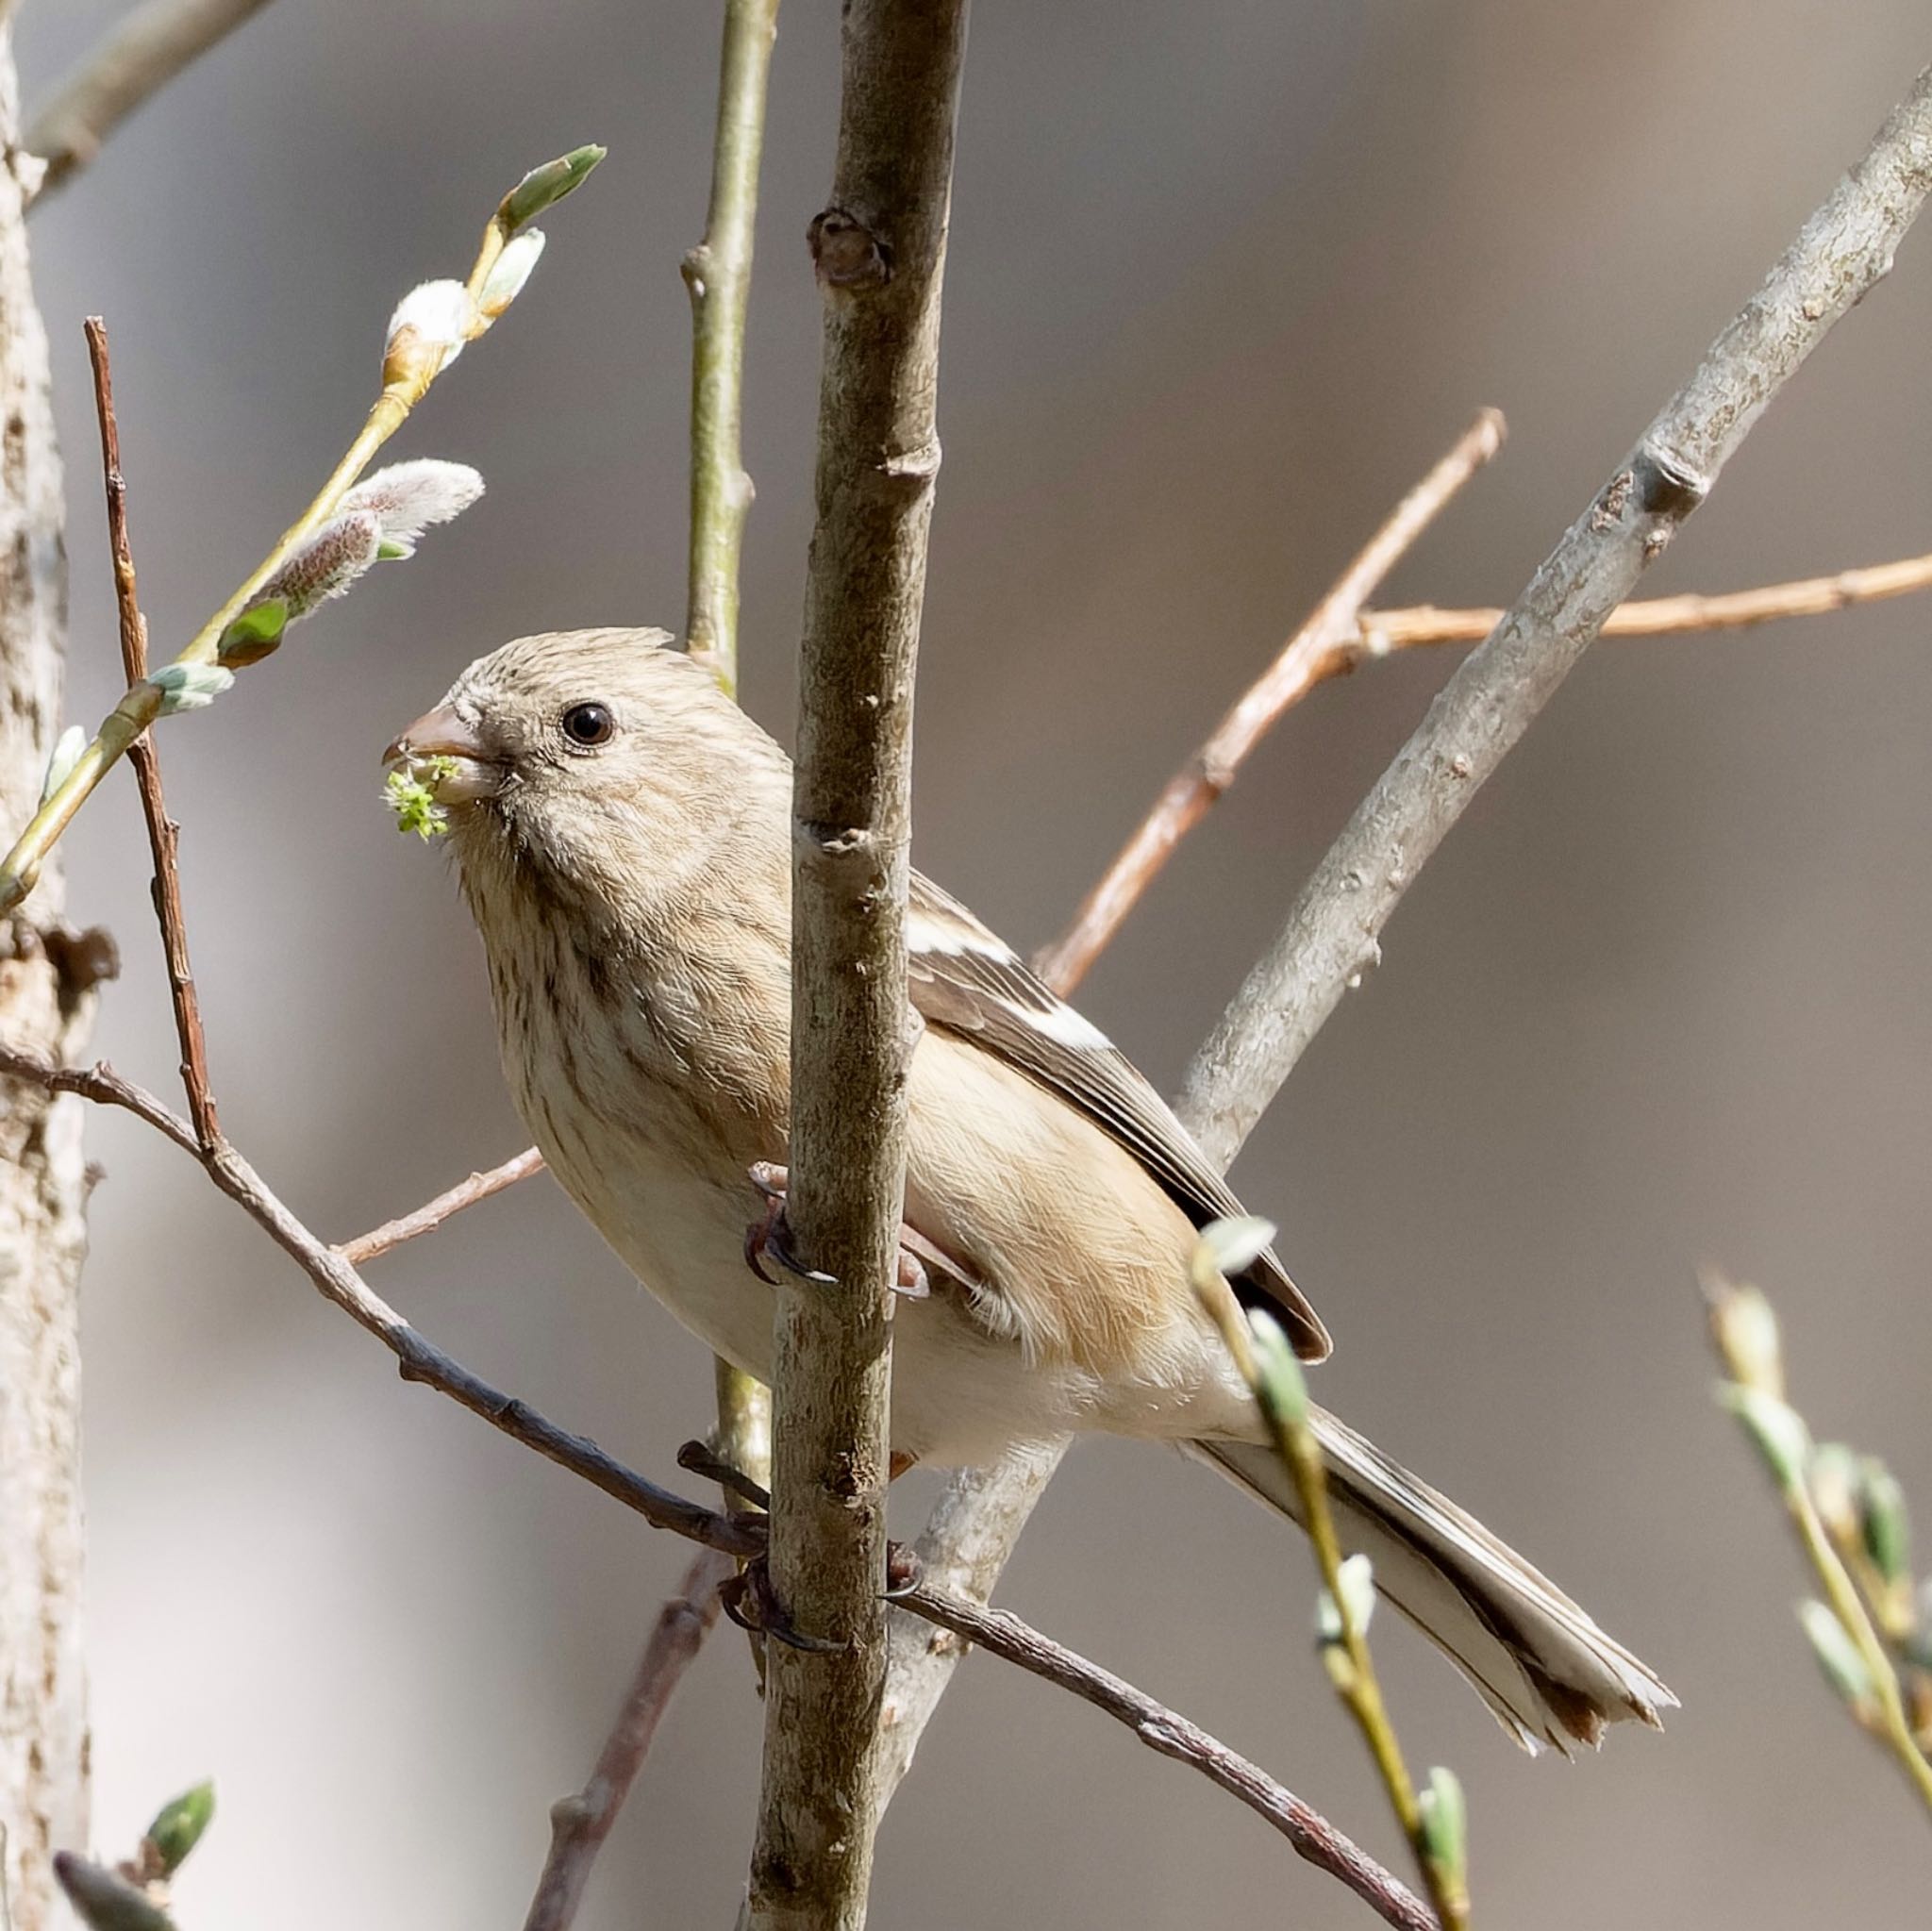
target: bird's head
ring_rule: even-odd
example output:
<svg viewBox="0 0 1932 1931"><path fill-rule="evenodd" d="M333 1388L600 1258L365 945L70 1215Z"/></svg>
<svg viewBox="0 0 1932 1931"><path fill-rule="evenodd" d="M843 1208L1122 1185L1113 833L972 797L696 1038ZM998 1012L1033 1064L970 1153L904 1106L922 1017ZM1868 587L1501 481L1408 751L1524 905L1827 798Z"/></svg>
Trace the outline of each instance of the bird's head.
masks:
<svg viewBox="0 0 1932 1931"><path fill-rule="evenodd" d="M510 643L469 666L436 707L410 724L389 747L385 759L419 774L447 816L458 860L473 886L484 870L536 871L550 888L606 903L676 884L751 821L788 809L791 777L783 753L662 630L603 629L533 636Z"/></svg>

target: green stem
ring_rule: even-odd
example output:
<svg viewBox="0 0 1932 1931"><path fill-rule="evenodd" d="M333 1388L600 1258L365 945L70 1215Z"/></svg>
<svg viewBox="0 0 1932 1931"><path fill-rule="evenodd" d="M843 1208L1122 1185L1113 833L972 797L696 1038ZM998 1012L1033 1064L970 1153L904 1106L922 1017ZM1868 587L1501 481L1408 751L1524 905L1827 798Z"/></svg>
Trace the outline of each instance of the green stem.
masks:
<svg viewBox="0 0 1932 1931"><path fill-rule="evenodd" d="M743 526L753 493L741 458L742 376L759 166L772 48L775 38L778 0L725 0L712 178L705 237L681 263L694 318L691 389L690 579L686 645L706 661L726 694L737 695L739 582ZM765 1386L720 1358L715 1363L718 1418L715 1445L722 1458L767 1489L771 1478L771 1401Z"/></svg>
<svg viewBox="0 0 1932 1931"><path fill-rule="evenodd" d="M683 260L693 312L690 573L687 647L707 658L726 692L736 691L740 559L743 528L753 491L741 459L741 414L745 325L753 259L756 205L770 63L779 0L725 0L720 89L711 188L705 238Z"/></svg>

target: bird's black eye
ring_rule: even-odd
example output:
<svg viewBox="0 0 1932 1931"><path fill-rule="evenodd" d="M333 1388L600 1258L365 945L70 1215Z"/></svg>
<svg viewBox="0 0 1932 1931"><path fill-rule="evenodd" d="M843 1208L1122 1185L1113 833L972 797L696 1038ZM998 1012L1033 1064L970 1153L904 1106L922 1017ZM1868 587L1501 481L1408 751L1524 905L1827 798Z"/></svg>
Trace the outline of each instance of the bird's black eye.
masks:
<svg viewBox="0 0 1932 1931"><path fill-rule="evenodd" d="M606 706L596 703L583 703L572 707L562 714L561 728L567 740L575 746L588 749L602 745L613 736L615 725L611 713Z"/></svg>

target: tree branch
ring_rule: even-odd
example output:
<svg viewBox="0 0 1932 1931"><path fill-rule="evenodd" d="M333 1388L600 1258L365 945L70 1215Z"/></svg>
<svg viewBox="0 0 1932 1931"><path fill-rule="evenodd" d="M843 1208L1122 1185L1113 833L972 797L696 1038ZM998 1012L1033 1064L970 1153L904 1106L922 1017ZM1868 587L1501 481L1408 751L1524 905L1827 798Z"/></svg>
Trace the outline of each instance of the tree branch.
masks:
<svg viewBox="0 0 1932 1931"><path fill-rule="evenodd" d="M740 567L743 529L755 491L742 464L741 431L744 348L769 71L776 29L778 0L724 0L718 106L714 130L712 174L705 236L681 262L693 320L690 482L691 508L687 650L705 660L726 693L737 698ZM718 1451L726 1462L765 1486L770 1482L772 1400L764 1386L720 1357L714 1362Z"/></svg>
<svg viewBox="0 0 1932 1931"><path fill-rule="evenodd" d="M1932 180L1932 69L1928 69L1880 131L1867 155L1803 230L1757 296L1728 327L1684 395L1714 409L1705 432L1719 439L1724 455L1826 328L1880 277ZM1307 917L1313 930L1348 933L1360 909L1362 883L1375 877L1380 925L1448 827L1384 870L1359 869L1360 826L1372 805L1396 824L1425 813L1441 780L1405 749L1311 880L1274 957L1282 1024L1270 1033L1268 993L1251 978L1191 1065L1175 1107L1184 1123L1221 1161L1229 1162L1294 1063L1360 969L1366 949L1362 944L1292 944L1295 921ZM955 1474L917 1547L930 1566L982 1599L989 1593L1067 1445L1061 1443ZM961 1652L907 1623L896 1621L877 1768L885 1805L910 1765L921 1735L956 1671ZM1721 351L1724 370L1736 378L1740 359L1757 365L1742 392L1726 397L1711 372ZM1621 528L1615 516L1600 533L1588 527L1611 506L1594 505L1579 527L1614 543ZM1637 481L1634 468L1612 481L1621 514ZM1457 673L1490 682L1484 646ZM1610 590L1607 605L1588 600L1581 618L1599 622L1622 597ZM1273 1040L1266 1053L1236 1050L1253 1032ZM1547 564L1524 599L1541 592L1551 574ZM1468 791L1450 752L1449 782ZM1557 554L1574 557L1574 530Z"/></svg>
<svg viewBox="0 0 1932 1931"><path fill-rule="evenodd" d="M841 20L841 110L832 200L809 232L825 309L813 540L802 647L794 825L793 981L789 1232L798 1262L823 1278L780 1288L776 1328L771 1579L797 1633L832 1650L769 1645L764 1779L745 1916L756 1931L857 1931L863 1924L876 1820L875 1782L867 1773L885 1668L884 1572L891 1306L902 1210L908 1028L904 929L908 864L912 688L938 456L935 415L940 313L957 101L965 42L966 0L848 0Z"/></svg>
<svg viewBox="0 0 1932 1931"><path fill-rule="evenodd" d="M1360 636L1359 614L1365 601L1466 482L1501 449L1506 431L1501 412L1486 408L1435 467L1401 502L1259 678L1243 694L1208 739L1168 783L1141 824L1082 903L1067 931L1034 961L1041 977L1063 993L1075 988L1180 842L1229 789L1242 762L1280 718L1323 680L1353 666L1341 654L1345 644Z"/></svg>
<svg viewBox="0 0 1932 1931"><path fill-rule="evenodd" d="M435 1230L454 1215L514 1185L545 1168L541 1155L532 1146L493 1169L475 1173L416 1209L338 1245L335 1250L350 1266L358 1268L405 1243Z"/></svg>
<svg viewBox="0 0 1932 1931"><path fill-rule="evenodd" d="M229 1141L202 1146L192 1127L150 1092L123 1077L103 1062L85 1068L66 1068L8 1045L0 1045L0 1074L131 1112L198 1161L211 1180L293 1258L323 1294L395 1354L403 1378L436 1388L508 1436L575 1473L660 1527L734 1556L752 1556L764 1546L759 1532L660 1489L614 1461L588 1439L571 1434L478 1377L439 1349L370 1289L351 1264L300 1222Z"/></svg>
<svg viewBox="0 0 1932 1931"><path fill-rule="evenodd" d="M1252 1762L1135 1688L1009 1615L923 1585L895 1599L912 1614L1073 1692L1128 1726L1149 1748L1191 1766L1247 1806L1282 1834L1299 1856L1337 1877L1390 1923L1410 1931L1438 1931L1438 1919L1421 1898Z"/></svg>
<svg viewBox="0 0 1932 1931"><path fill-rule="evenodd" d="M1757 292L1716 338L1697 371L1660 411L1485 643L1464 661L1304 888L1273 948L1254 969L1189 1074L1183 1095L1207 1151L1229 1159L1347 987L1379 961L1378 935L1408 884L1637 581L1707 494L1764 408L1841 316L1890 271L1895 250L1932 186L1932 68L1927 68L1850 173L1805 225Z"/></svg>
<svg viewBox="0 0 1932 1931"><path fill-rule="evenodd" d="M405 1378L428 1384L641 1515L648 1523L730 1556L750 1556L763 1542L760 1531L668 1493L510 1396L499 1392L432 1346L375 1295L345 1262L287 1209L231 1145L199 1146L192 1126L152 1094L103 1065L69 1070L0 1043L0 1073L51 1093L69 1093L131 1112L195 1159L220 1188L287 1251L323 1293L397 1355ZM1407 1931L1428 1931L1431 1919L1399 1881L1278 1783L1196 1726L1012 1617L958 1599L924 1578L899 1598L909 1614L939 1626L957 1654L961 1636L1057 1683L1134 1725L1148 1745L1201 1771L1271 1821L1312 1861L1330 1871Z"/></svg>
<svg viewBox="0 0 1932 1931"><path fill-rule="evenodd" d="M92 160L118 124L192 62L259 10L267 0L149 0L122 20L57 89L31 120L24 143L28 153L43 158L47 165L40 194L59 187Z"/></svg>
<svg viewBox="0 0 1932 1931"><path fill-rule="evenodd" d="M1822 614L1932 590L1932 554L1724 593L1693 593L1627 602L1614 609L1602 626L1601 636L1629 638L1708 632ZM1457 609L1420 605L1394 610L1363 609L1357 638L1344 647L1350 668L1359 662L1422 645L1481 642L1507 614L1500 608Z"/></svg>
<svg viewBox="0 0 1932 1931"><path fill-rule="evenodd" d="M654 1740L659 1720L719 1616L721 1585L736 1571L731 1557L707 1549L696 1555L675 1594L664 1603L592 1774L580 1792L561 1800L551 1808L552 1842L523 1931L570 1931L596 1856L624 1804Z"/></svg>
<svg viewBox="0 0 1932 1931"><path fill-rule="evenodd" d="M208 1072L205 1037L189 952L178 871L179 825L168 818L158 751L149 733L129 745L128 755L136 778L154 866L151 895L159 926L181 1059L180 1071L196 1138L204 1145L212 1145L221 1135ZM125 675L130 687L147 676L147 629L139 607L137 580L126 517L126 491L114 404L108 338L104 319L96 315L85 322L101 441L109 544L114 573L120 643Z"/></svg>

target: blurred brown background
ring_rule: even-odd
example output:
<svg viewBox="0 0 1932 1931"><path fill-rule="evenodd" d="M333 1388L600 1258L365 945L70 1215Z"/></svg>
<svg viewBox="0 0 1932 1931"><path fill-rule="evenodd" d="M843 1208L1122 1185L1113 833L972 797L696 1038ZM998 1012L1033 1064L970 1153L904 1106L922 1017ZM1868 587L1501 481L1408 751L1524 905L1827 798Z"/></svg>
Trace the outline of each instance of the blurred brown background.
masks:
<svg viewBox="0 0 1932 1931"><path fill-rule="evenodd" d="M1713 1405L1692 1270L1709 1257L1763 1279L1788 1315L1802 1406L1932 1492L1927 806L1932 606L1918 601L1729 638L1600 645L1406 902L1379 973L1325 1030L1239 1170L1340 1339L1321 1396L1485 1515L1663 1671L1686 1702L1666 1738L1624 1733L1581 1765L1519 1760L1451 1673L1395 1627L1380 1645L1414 1760L1454 1762L1469 1785L1481 1922L1503 1927L1920 1923L1924 1819L1817 1679L1790 1609L1804 1582L1765 1485ZM1506 601L1927 57L1919 0L1641 0L1607 9L1515 0L987 5L973 25L949 288L941 492L923 674L921 861L1023 945L1050 938L1160 780L1479 403L1507 410L1511 443L1398 574L1391 600ZM319 1229L344 1237L524 1143L499 1086L478 950L439 857L401 843L376 801L379 747L476 653L528 629L682 616L688 314L676 261L702 224L718 22L710 5L283 0L146 111L33 225L72 473L75 719L94 720L119 689L79 318L110 317L144 595L158 647L175 648L307 497L365 408L388 308L417 278L462 271L486 208L525 165L588 138L612 148L513 316L444 383L398 448L477 462L491 496L165 741L224 1123ZM160 1796L212 1772L223 1813L179 1899L192 1930L519 1923L556 1796L580 1782L682 1548L395 1373L181 1158L137 1126L101 1118L86 1327L98 1841L124 1852ZM1363 1924L1365 1913L1236 1806L1059 1695L984 1659L969 1665L882 1837L880 1926ZM1308 1648L1311 1573L1301 1547L1205 1473L1152 1450L1089 1443L1056 1486L1003 1590L1010 1604L1231 1738L1389 1856L1398 1846ZM1328 838L1421 712L1449 660L1417 654L1324 690L1278 734L1122 936L1083 1001L1159 1081L1172 1082ZM1772 411L1653 587L1726 589L1925 549L1932 522L1929 235ZM708 1363L541 1181L380 1267L376 1284L474 1366L656 1473L707 1416ZM793 0L778 43L750 364L746 701L785 729L806 536L819 328L802 234L830 178L835 10ZM759 1720L741 1639L706 1653L600 1868L585 1930L729 1923L748 1846ZM175 1064L131 786L116 779L69 841L75 913L117 927L129 965L100 1028L115 1061L160 1085ZM69 0L23 8L21 59L33 97L119 9Z"/></svg>

